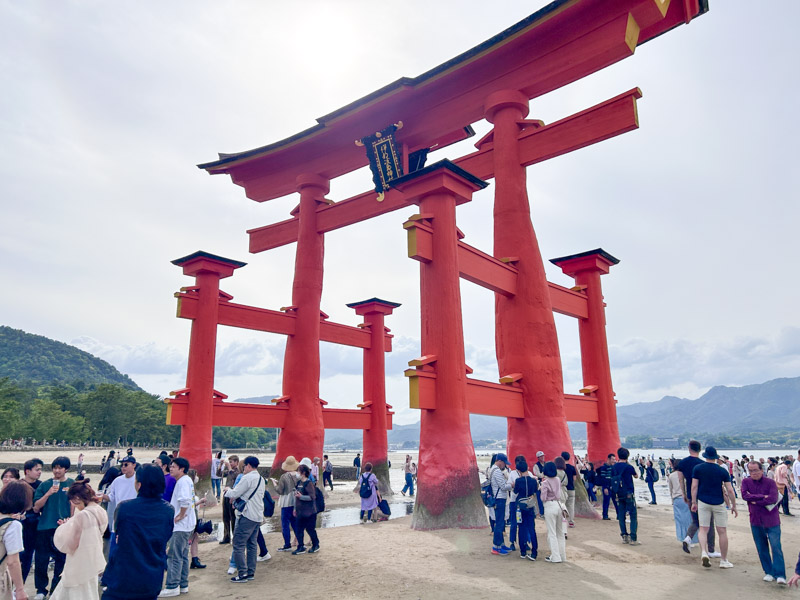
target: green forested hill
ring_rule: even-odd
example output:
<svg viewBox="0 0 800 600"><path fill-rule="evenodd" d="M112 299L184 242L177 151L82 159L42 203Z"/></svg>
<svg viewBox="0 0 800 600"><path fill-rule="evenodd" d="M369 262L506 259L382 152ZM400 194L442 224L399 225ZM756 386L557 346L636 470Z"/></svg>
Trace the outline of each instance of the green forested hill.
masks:
<svg viewBox="0 0 800 600"><path fill-rule="evenodd" d="M48 385L71 384L79 382L89 385L106 383L117 384L131 390L142 391L139 387L127 376L105 361L75 347L41 336L4 326L0 326L0 378L7 377L10 381L27 385Z"/></svg>

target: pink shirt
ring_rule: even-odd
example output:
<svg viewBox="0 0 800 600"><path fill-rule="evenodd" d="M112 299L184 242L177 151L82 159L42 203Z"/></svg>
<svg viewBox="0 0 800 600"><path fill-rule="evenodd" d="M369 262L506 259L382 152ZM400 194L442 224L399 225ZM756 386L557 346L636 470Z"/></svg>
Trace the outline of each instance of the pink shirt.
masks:
<svg viewBox="0 0 800 600"><path fill-rule="evenodd" d="M561 483L558 477L545 477L541 490L541 499L543 502L553 500L559 500L561 497Z"/></svg>
<svg viewBox="0 0 800 600"><path fill-rule="evenodd" d="M776 470L776 475L775 480L778 485L788 485L788 467L784 464L780 464Z"/></svg>

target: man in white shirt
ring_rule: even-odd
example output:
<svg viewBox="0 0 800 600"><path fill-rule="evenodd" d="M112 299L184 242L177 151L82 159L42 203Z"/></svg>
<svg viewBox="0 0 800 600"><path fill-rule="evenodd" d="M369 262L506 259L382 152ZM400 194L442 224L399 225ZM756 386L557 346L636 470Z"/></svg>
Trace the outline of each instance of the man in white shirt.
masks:
<svg viewBox="0 0 800 600"><path fill-rule="evenodd" d="M188 592L189 557L188 552L190 539L195 529L196 523L194 482L187 475L189 468L189 461L182 457L176 457L170 465L170 474L175 478L176 482L170 503L175 512L173 533L170 539L167 557L167 575L165 587L158 597L175 597Z"/></svg>
<svg viewBox="0 0 800 600"><path fill-rule="evenodd" d="M240 498L246 502L242 511L237 510L238 518L233 537L233 557L238 573L230 580L235 583L241 583L253 580L257 561L257 537L259 528L263 519L265 482L257 470L259 462L255 456L247 456L243 462L243 475L239 483L225 493L226 499L234 500Z"/></svg>
<svg viewBox="0 0 800 600"><path fill-rule="evenodd" d="M798 488L800 492L800 449L798 452L798 458L794 462L792 468L792 472L794 485Z"/></svg>
<svg viewBox="0 0 800 600"><path fill-rule="evenodd" d="M111 534L109 546L109 556L113 555L116 547L115 522L116 510L120 503L137 497L137 492L135 486L135 475L136 459L132 456L126 456L121 463L122 476L116 478L111 484L102 499L108 503L108 523Z"/></svg>

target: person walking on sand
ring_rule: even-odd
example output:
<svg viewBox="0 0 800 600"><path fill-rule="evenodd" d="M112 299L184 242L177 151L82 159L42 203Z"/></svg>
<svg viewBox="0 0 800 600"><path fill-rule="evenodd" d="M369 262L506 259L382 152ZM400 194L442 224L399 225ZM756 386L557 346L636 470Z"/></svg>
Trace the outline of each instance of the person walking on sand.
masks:
<svg viewBox="0 0 800 600"><path fill-rule="evenodd" d="M676 534L678 541L683 542L686 538L688 529L692 522L690 508L684 501L679 473L676 469L678 462L675 458L670 459L671 471L667 479L668 487L673 507L673 512L676 528ZM696 538L690 538L690 543L696 543Z"/></svg>
<svg viewBox="0 0 800 600"><path fill-rule="evenodd" d="M34 553L36 543L39 514L34 511L32 503L29 509L25 512L25 518L22 522L24 550L20 554L23 581L26 581L33 563ZM22 480L32 488L31 498L40 484L43 462L36 457L25 462L23 466L24 476Z"/></svg>
<svg viewBox="0 0 800 600"><path fill-rule="evenodd" d="M539 489L537 493L538 514L540 518L544 518L544 507L541 498L541 485L544 479L543 468L545 464L545 453L541 450L536 453L537 462L533 464L532 473L539 481Z"/></svg>
<svg viewBox="0 0 800 600"><path fill-rule="evenodd" d="M749 476L742 481L741 490L742 498L748 505L750 519L751 531L760 561L765 574L763 580L769 582L776 581L781 584L786 583L784 558L781 543L780 518L778 508L778 488L775 482L764 476L759 463L753 462L747 465Z"/></svg>
<svg viewBox="0 0 800 600"><path fill-rule="evenodd" d="M728 561L727 513L726 504L730 504L730 509L734 517L738 516L735 499L728 471L717 464L718 454L714 446L707 446L702 456L707 460L703 463L698 465L692 471L692 510L698 513L700 528L698 536L702 551L701 560L703 567L710 567L710 558L708 554L708 533L713 515L719 540L721 556L720 568L732 568L733 564Z"/></svg>
<svg viewBox="0 0 800 600"><path fill-rule="evenodd" d="M99 504L99 497L89 485L89 479L84 479L71 485L67 493L68 498L75 511L73 517L62 520L54 535L54 542L57 548L66 554L66 561L60 584L51 596L51 600L99 600L98 587L98 574L104 570L106 563L103 553L103 535L108 524L107 512Z"/></svg>
<svg viewBox="0 0 800 600"><path fill-rule="evenodd" d="M544 478L541 488L541 498L544 504L544 511L550 555L545 558L546 562L557 563L566 561L566 542L563 524L564 513L566 509L562 501L562 488L560 479L554 462L546 462L542 470Z"/></svg>
<svg viewBox="0 0 800 600"><path fill-rule="evenodd" d="M694 467L704 462L699 457L701 446L700 441L692 440L688 443L689 456L681 460L678 464L677 468L680 474L679 476L684 493L684 500L691 511L692 523L688 530L682 545L684 552L690 553L691 544L692 538L694 538L700 527L698 515L696 510L691 510L692 505L691 497L692 479L692 475ZM721 553L715 551L715 531L713 518L709 529L708 540L708 554L710 558L721 558Z"/></svg>
<svg viewBox="0 0 800 600"><path fill-rule="evenodd" d="M789 502L791 494L790 478L791 478L791 460L782 460L776 469L775 481L777 485L778 492L782 495L782 499L781 504L784 516L793 516L789 508Z"/></svg>
<svg viewBox="0 0 800 600"><path fill-rule="evenodd" d="M570 528L575 527L574 519L575 511L575 481L578 477L578 473L575 466L569 463L570 457L570 453L565 451L561 453L561 455L565 462L564 471L567 478L567 483L566 487L567 495L566 505L569 514L568 519L568 525Z"/></svg>
<svg viewBox="0 0 800 600"><path fill-rule="evenodd" d="M648 486L651 496L651 501L648 503L651 505L657 505L655 490L654 489L654 484L658 477L652 461L648 459L646 469L646 475L645 480Z"/></svg>
<svg viewBox="0 0 800 600"><path fill-rule="evenodd" d="M378 483L378 479L372 472L373 465L369 462L364 465L364 473L360 475L357 490L361 499L361 504L360 517L362 524L373 518L373 511L378 508L379 501L377 487Z"/></svg>
<svg viewBox="0 0 800 600"><path fill-rule="evenodd" d="M360 453L357 453L357 454L353 462L353 465L356 469L356 479L360 478L361 472L361 460Z"/></svg>
<svg viewBox="0 0 800 600"><path fill-rule="evenodd" d="M134 498L138 495L135 486L135 473L136 459L132 456L125 456L121 463L122 476L114 479L106 491L101 497L101 500L108 503L108 523L111 536L109 542L109 555L113 554L116 547L115 524L115 516L116 510L120 503Z"/></svg>
<svg viewBox="0 0 800 600"><path fill-rule="evenodd" d="M630 454L628 448L620 447L617 452L618 462L613 465L611 473L612 478L619 478L619 491L617 499L618 505L617 517L623 543L633 545L640 545L638 538L638 521L633 478L639 478L634 467L627 462ZM626 526L626 515L630 515L630 534Z"/></svg>
<svg viewBox="0 0 800 600"><path fill-rule="evenodd" d="M232 501L224 497L225 493L230 489L234 487L236 480L240 473L239 468L239 459L238 455L231 455L224 464L222 473L224 481L221 502L222 506L223 537L218 544L226 544L230 543L235 527L236 519Z"/></svg>
<svg viewBox="0 0 800 600"><path fill-rule="evenodd" d="M323 455L324 460L323 464L322 487L324 488L326 484L330 486L330 490L333 491L332 474L333 465L329 459L328 455Z"/></svg>
<svg viewBox="0 0 800 600"><path fill-rule="evenodd" d="M297 523L295 515L295 496L294 492L298 479L296 472L299 465L294 456L287 456L281 466L281 470L284 471L280 478L276 487L276 491L279 495L278 506L280 508L281 528L284 544L278 551L285 552L292 550L291 539L291 532L297 537Z"/></svg>
<svg viewBox="0 0 800 600"><path fill-rule="evenodd" d="M404 473L405 484L401 491L401 495L405 496L407 490L409 494L412 498L414 495L414 483L413 476L411 470L411 456L406 454L406 457L403 469Z"/></svg>

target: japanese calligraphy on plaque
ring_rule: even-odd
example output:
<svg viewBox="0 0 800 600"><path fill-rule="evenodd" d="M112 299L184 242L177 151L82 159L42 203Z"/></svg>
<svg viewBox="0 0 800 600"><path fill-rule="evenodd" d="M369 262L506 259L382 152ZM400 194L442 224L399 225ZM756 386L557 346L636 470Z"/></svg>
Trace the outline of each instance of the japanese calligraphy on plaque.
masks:
<svg viewBox="0 0 800 600"><path fill-rule="evenodd" d="M384 192L391 187L391 182L403 176L403 162L402 151L399 147L394 135L396 131L402 127L402 121L361 139L355 143L365 147L375 186L375 190L378 194L378 201L383 201Z"/></svg>

